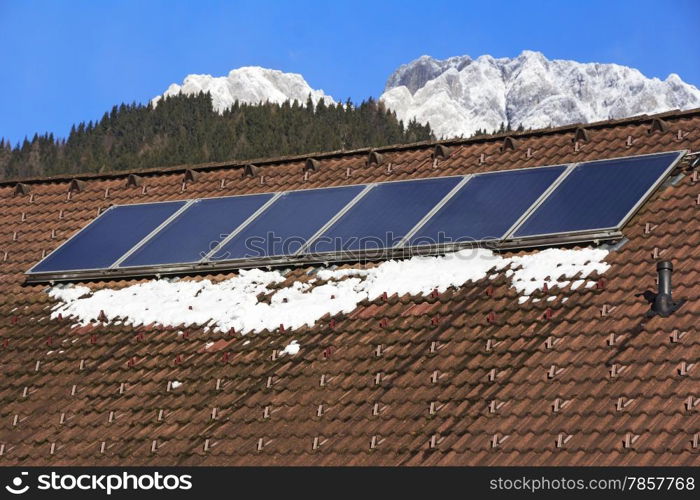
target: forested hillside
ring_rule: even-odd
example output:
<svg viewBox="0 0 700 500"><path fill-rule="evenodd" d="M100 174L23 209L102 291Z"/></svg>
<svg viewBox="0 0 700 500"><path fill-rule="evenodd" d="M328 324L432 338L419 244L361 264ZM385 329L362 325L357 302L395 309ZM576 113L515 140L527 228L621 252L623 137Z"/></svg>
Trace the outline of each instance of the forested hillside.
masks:
<svg viewBox="0 0 700 500"><path fill-rule="evenodd" d="M0 138L0 178L48 176L59 174L139 169L202 162L246 159L414 142L433 138L430 127L411 122L405 125L381 104L371 99L356 105L350 103L327 106L322 100L315 106L309 101L304 104L286 102L282 104L236 104L221 114L212 109L210 94L196 95L178 95L161 100L157 106L137 104L116 106L99 121L75 125L66 139L55 139L52 134L37 135L14 146Z"/></svg>

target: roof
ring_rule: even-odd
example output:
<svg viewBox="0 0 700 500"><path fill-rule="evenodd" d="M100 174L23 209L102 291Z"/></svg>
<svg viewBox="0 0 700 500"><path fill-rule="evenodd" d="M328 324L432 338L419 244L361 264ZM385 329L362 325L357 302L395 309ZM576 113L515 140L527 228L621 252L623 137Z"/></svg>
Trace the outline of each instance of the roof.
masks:
<svg viewBox="0 0 700 500"><path fill-rule="evenodd" d="M0 394L0 465L280 465L700 465L700 418L698 312L700 285L699 177L685 162L683 174L657 191L625 227L626 241L605 256L610 268L601 276L588 276L595 286L540 290L524 303L501 272L438 293L389 295L362 301L352 312L326 316L312 325L293 329L281 326L255 334L212 330L197 324L128 326L119 321L96 321L76 328L72 317L50 317L56 302L42 285L25 285L24 272L109 205L252 193L501 170L683 149L700 151L700 110L515 134L466 140L444 141L452 150L449 158L433 160L434 143L381 148L382 163L367 165L368 150L313 155L322 161L317 171L304 172L305 157L254 162L260 169L244 177L241 164L214 164L149 171L140 186L127 186L128 172L79 177L86 182L69 191L71 178L26 180L30 192L16 194L15 182L0 183ZM645 318L648 302L635 294L656 289L655 262L664 258L674 262L674 296L688 302L670 318ZM284 284L309 281L316 268L296 267L284 274ZM124 288L143 279L88 283L91 289ZM278 355L293 339L302 347L296 355ZM191 277L221 282L236 273ZM200 175L184 177L186 169L194 169Z"/></svg>

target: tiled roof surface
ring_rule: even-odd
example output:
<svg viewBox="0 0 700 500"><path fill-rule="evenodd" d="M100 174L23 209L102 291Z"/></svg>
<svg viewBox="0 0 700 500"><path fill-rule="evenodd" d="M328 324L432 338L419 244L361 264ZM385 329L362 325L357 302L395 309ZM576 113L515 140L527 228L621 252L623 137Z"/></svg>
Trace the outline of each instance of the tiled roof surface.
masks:
<svg viewBox="0 0 700 500"><path fill-rule="evenodd" d="M700 465L700 192L700 178L693 171L657 192L623 230L629 241L605 259L612 266L593 288L558 291L555 301L518 303L518 295L502 275L429 296L392 296L363 304L350 314L324 318L311 328L248 334L206 332L197 325L132 327L98 323L74 329L72 319L49 319L52 302L41 285L25 286L23 272L109 205L480 172L681 149L700 150L700 111L666 113L651 134L652 118L644 117L586 126L588 139L574 127L515 134L515 149L503 148L503 137L451 142L452 156L433 164L431 144L383 149L384 164L366 166L367 151L322 156L320 170L303 174L304 158L259 163L261 176L242 177L242 165L201 167L197 181L183 184L183 170L151 172L144 176L142 186L128 187L125 174L88 177L83 190L68 194L70 179L28 182L30 193L16 195L14 183L0 183L0 465L120 464L245 465L279 464L536 465ZM655 262L660 258L674 261L674 296L689 300L673 317L644 319L649 304L635 294L656 287ZM304 347L297 356L274 357L294 337ZM288 280L308 280L308 268L290 270ZM92 288L125 286L134 280L89 284ZM231 273L207 277L220 281ZM168 384L173 379L184 383L176 388Z"/></svg>

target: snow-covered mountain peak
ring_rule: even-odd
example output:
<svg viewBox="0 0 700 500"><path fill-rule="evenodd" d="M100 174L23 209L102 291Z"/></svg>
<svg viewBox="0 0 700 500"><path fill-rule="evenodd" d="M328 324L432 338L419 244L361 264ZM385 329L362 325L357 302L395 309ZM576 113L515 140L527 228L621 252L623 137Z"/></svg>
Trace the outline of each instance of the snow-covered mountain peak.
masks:
<svg viewBox="0 0 700 500"><path fill-rule="evenodd" d="M428 82L451 68L455 68L459 70L473 61L469 56L461 56L453 57L443 60L438 60L426 55L424 55L415 60L398 68L389 78L386 85L385 91L398 86L405 86L412 94Z"/></svg>
<svg viewBox="0 0 700 500"><path fill-rule="evenodd" d="M415 117L421 123L429 122L437 135L443 137L468 136L479 130L494 131L504 124L512 127L539 128L582 122L590 122L681 109L700 107L700 89L684 82L677 74L671 74L664 80L646 77L636 69L615 64L583 63L567 60L549 60L540 52L525 50L515 58L495 58L486 54L474 59L466 55L440 60L424 56L400 67L389 78L381 100L405 122Z"/></svg>
<svg viewBox="0 0 700 500"><path fill-rule="evenodd" d="M521 125L532 129L576 123L584 123L666 111L700 107L700 89L686 83L675 73L669 74L665 80L645 77L639 70L616 64L585 63L569 60L550 60L541 52L525 50L513 58L482 55L475 59L467 55L438 59L425 55L401 66L388 77L385 90L380 99L405 122L415 118L422 123L428 122L438 137L470 136L478 130L489 132L499 129L501 124L515 128ZM216 77L199 74L188 75L181 84L171 84L163 95L189 94L205 91L211 92L214 108L220 112L231 106L236 100L243 103L298 101L305 103L309 95L316 104L322 97L328 104L336 102L322 90L312 88L301 75L253 66L231 70L227 76ZM155 105L162 95L152 100Z"/></svg>
<svg viewBox="0 0 700 500"><path fill-rule="evenodd" d="M242 103L254 104L267 101L279 103L289 100L296 100L304 104L310 94L314 104L323 98L326 103L336 103L333 99L321 90L312 89L302 76L296 73L290 73L254 66L248 66L231 70L227 76L216 77L206 74L193 74L186 76L182 84L172 83L162 95L171 96L181 93L194 94L202 91L211 92L214 110L221 112L230 107L237 100ZM162 96L157 96L152 101L155 106Z"/></svg>

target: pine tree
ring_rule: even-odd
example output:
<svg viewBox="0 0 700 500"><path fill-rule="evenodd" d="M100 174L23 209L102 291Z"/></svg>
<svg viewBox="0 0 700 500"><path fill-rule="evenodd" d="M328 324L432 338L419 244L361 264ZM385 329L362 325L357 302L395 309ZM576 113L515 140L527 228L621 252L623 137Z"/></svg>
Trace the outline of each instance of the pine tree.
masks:
<svg viewBox="0 0 700 500"><path fill-rule="evenodd" d="M371 98L355 106L350 100L330 106L322 99L315 106L309 94L305 105L296 101L279 104L267 103L252 105L236 102L221 114L214 112L209 94L166 96L156 106L132 103L115 106L99 120L74 125L66 139L57 139L51 134L35 135L30 142L27 138L14 148L4 138L0 143L0 178L147 168L210 161L237 160L372 146L428 140L433 137L430 127L411 120L406 127L394 113Z"/></svg>

